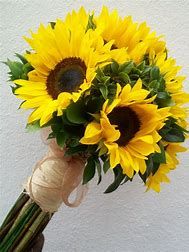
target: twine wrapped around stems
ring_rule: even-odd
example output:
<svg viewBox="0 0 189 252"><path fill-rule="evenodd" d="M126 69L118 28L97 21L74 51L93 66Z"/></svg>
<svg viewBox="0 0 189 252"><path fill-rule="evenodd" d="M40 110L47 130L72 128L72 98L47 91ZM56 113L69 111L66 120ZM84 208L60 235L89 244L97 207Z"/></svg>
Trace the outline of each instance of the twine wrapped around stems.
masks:
<svg viewBox="0 0 189 252"><path fill-rule="evenodd" d="M56 212L62 203L63 202L70 207L77 207L82 201L88 190L86 185L81 185L84 169L85 164L85 160L79 156L71 157L65 157L64 155L65 151L58 146L55 140L52 139L44 142L49 145L49 151L47 155L40 161L36 165L31 176L29 177L27 182L25 186L25 189L30 198L38 204L44 212ZM74 190L76 190L76 196L74 201L72 202L69 201L69 197ZM47 129L44 134L44 139L48 132Z"/></svg>

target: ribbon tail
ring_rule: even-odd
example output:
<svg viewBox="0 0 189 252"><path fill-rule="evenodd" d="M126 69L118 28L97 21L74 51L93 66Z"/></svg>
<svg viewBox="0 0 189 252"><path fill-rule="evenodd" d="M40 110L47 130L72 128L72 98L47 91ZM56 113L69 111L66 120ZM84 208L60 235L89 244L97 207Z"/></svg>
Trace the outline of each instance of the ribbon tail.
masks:
<svg viewBox="0 0 189 252"><path fill-rule="evenodd" d="M72 201L74 202L69 202L69 198L70 196L73 192L72 190L72 192L65 195L63 192L62 198L64 203L64 204L70 207L78 207L82 202L88 191L88 186L86 185L79 185L76 189L76 195L74 200Z"/></svg>

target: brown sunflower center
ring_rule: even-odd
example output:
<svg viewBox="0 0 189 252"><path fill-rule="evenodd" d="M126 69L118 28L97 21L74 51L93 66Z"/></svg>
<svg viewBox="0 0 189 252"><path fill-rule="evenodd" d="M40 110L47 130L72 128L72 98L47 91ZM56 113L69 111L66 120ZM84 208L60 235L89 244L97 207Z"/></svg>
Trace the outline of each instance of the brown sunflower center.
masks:
<svg viewBox="0 0 189 252"><path fill-rule="evenodd" d="M78 90L80 86L84 81L86 77L86 66L84 62L79 58L73 57L69 57L71 58L66 58L59 62L55 67L50 73L47 78L47 83L46 81L47 89L47 90L49 94L54 99L56 99L60 93L65 92L70 92L70 93Z"/></svg>
<svg viewBox="0 0 189 252"><path fill-rule="evenodd" d="M133 138L137 131L139 131L140 127L140 121L136 113L131 108L127 107L117 107L112 110L112 111L108 116L109 120L112 125L117 125L121 135L120 134L120 138L116 141L119 146L124 146Z"/></svg>

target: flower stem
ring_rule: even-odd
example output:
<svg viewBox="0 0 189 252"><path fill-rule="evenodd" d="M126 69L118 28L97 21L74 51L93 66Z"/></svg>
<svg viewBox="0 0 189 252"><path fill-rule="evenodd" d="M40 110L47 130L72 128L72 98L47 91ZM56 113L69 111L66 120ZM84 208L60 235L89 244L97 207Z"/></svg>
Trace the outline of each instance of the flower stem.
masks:
<svg viewBox="0 0 189 252"><path fill-rule="evenodd" d="M23 193L20 196L8 214L0 229L0 235L2 234L0 242L0 251L6 252L19 251L26 251L30 245L32 241L39 233L43 231L45 227L50 220L53 215L42 211L40 207L34 202L29 198L29 196Z"/></svg>
<svg viewBox="0 0 189 252"><path fill-rule="evenodd" d="M26 193L22 192L11 209L5 219L0 228L0 233L6 225L10 223L11 220L12 222L12 219L16 219L15 218L18 214L27 201L28 201L29 197Z"/></svg>
<svg viewBox="0 0 189 252"><path fill-rule="evenodd" d="M51 217L49 214L50 213L41 212L30 227L25 235L19 243L17 247L16 247L14 251L17 252L21 252L26 251L26 249L30 244L33 239L37 236L37 234L41 232L41 227L45 228ZM46 225L44 225L45 223Z"/></svg>

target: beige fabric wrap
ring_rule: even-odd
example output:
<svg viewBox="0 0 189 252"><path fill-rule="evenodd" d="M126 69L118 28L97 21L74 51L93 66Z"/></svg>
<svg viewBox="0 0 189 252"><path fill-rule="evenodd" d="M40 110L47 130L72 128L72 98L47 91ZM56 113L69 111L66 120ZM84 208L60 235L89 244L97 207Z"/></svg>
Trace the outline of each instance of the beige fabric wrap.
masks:
<svg viewBox="0 0 189 252"><path fill-rule="evenodd" d="M34 168L32 176L28 178L28 180L25 186L25 190L34 201L41 207L43 211L52 213L57 211L60 206L63 202L70 207L77 207L82 201L87 192L87 186L81 184L85 163L85 161L79 157L74 157L68 158L64 157L64 151L59 148L54 140L48 141L48 143L50 149L48 155L38 162ZM69 198L70 194L76 189L76 193L75 200L70 204Z"/></svg>

